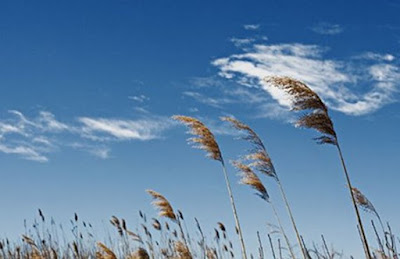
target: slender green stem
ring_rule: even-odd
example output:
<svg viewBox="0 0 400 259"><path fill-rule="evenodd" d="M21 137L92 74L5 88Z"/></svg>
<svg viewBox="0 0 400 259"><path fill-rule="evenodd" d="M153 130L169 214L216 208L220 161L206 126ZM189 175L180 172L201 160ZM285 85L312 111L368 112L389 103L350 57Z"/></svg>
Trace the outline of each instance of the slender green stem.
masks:
<svg viewBox="0 0 400 259"><path fill-rule="evenodd" d="M341 149L337 141L337 144L336 144L340 158L344 172L347 183L354 208L354 209L356 213L358 224L360 232L361 240L363 243L366 256L367 259L371 259L372 258L368 244L365 233L361 218L359 211L352 189L353 188L350 179L346 166Z"/></svg>
<svg viewBox="0 0 400 259"><path fill-rule="evenodd" d="M240 226L239 220L236 208L232 191L229 179L225 165L223 160L221 160L224 175L227 188L233 213L236 227L238 232L241 245L242 254L242 258L245 259L247 259L247 257L245 245L243 237L242 230Z"/></svg>

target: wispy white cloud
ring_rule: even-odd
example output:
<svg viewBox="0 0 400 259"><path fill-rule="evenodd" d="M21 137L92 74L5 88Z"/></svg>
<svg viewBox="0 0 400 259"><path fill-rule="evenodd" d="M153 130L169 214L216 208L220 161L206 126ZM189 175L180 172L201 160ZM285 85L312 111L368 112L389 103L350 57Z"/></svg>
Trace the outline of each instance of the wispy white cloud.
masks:
<svg viewBox="0 0 400 259"><path fill-rule="evenodd" d="M162 131L170 127L174 123L169 119L159 118L132 120L111 119L101 118L96 118L82 117L78 120L83 124L82 131L85 137L86 136L93 139L101 139L103 135L99 135L95 133L101 133L106 134L106 137L111 136L118 140L149 140L159 138Z"/></svg>
<svg viewBox="0 0 400 259"><path fill-rule="evenodd" d="M316 33L324 35L336 35L341 33L345 30L344 29L341 25L337 24L333 24L324 22L321 22L311 27L311 30L315 32Z"/></svg>
<svg viewBox="0 0 400 259"><path fill-rule="evenodd" d="M193 77L189 80L189 84L193 87L199 88L218 87L220 87L224 85L224 83L216 76L211 76L209 77Z"/></svg>
<svg viewBox="0 0 400 259"><path fill-rule="evenodd" d="M106 159L110 158L111 149L107 146L102 145L104 144L91 143L87 143L80 141L82 142L74 142L70 144L67 145L67 146L77 150L83 151L89 153L89 154L102 159Z"/></svg>
<svg viewBox="0 0 400 259"><path fill-rule="evenodd" d="M48 158L45 156L41 154L33 148L28 146L16 145L12 146L8 146L0 143L0 152L2 152L8 154L14 154L19 155L25 158L26 159L35 161L40 162L47 162Z"/></svg>
<svg viewBox="0 0 400 259"><path fill-rule="evenodd" d="M19 129L26 132L33 128L45 132L59 132L71 130L69 126L55 119L55 117L52 113L45 111L40 111L38 116L33 119L28 119L19 111L14 110L10 110L9 113L15 115L19 120L17 124L16 124Z"/></svg>
<svg viewBox="0 0 400 259"><path fill-rule="evenodd" d="M19 134L23 134L23 132L19 127L6 123L0 122L0 140L4 135L14 133Z"/></svg>
<svg viewBox="0 0 400 259"><path fill-rule="evenodd" d="M248 30L258 30L260 28L260 24L247 24L242 26L245 28L243 29Z"/></svg>
<svg viewBox="0 0 400 259"><path fill-rule="evenodd" d="M254 38L234 38L236 37L230 39L230 41L237 47L242 47L250 44L256 41Z"/></svg>
<svg viewBox="0 0 400 259"><path fill-rule="evenodd" d="M400 72L398 67L393 64L381 63L367 64L363 62L353 63L349 61L341 61L322 58L327 49L316 45L307 45L295 43L294 44L254 45L252 49L243 53L217 59L211 63L219 69L219 75L225 78L234 80L240 84L248 86L255 86L265 90L282 105L289 106L290 101L287 95L265 83L263 79L268 76L277 75L294 77L305 82L319 94L327 103L330 108L351 115L361 115L373 112L394 100L394 94L398 91ZM365 86L361 89L356 86L360 84Z"/></svg>
<svg viewBox="0 0 400 259"><path fill-rule="evenodd" d="M190 91L186 91L182 93L184 94L182 95L190 97L192 98L198 102L201 103L211 106L215 108L220 108L225 104L234 102L232 101L234 100L225 97L219 98L218 96L217 98L211 97L201 93L197 92Z"/></svg>
<svg viewBox="0 0 400 259"><path fill-rule="evenodd" d="M371 52L368 52L364 53L355 57L357 59L364 59L378 61L385 61L390 62L395 60L395 56L394 56L390 54L383 54Z"/></svg>
<svg viewBox="0 0 400 259"><path fill-rule="evenodd" d="M109 148L101 147L99 148L95 148L90 150L89 152L93 155L102 159L108 159L110 156L110 150Z"/></svg>
<svg viewBox="0 0 400 259"><path fill-rule="evenodd" d="M47 111L40 111L36 117L30 118L26 116L20 111L12 110L9 117L4 119L0 119L0 153L17 155L25 159L41 162L48 162L48 155L65 147L72 147L89 153L97 157L104 159L108 158L111 150L109 144L114 141L137 140L149 140L161 137L163 131L175 124L168 118L153 115L146 113L144 117L134 120L128 119L79 117L77 121L73 121L68 123L62 122L56 119L55 115ZM71 145L71 141L79 144ZM67 137L68 141L64 141L67 133Z"/></svg>
<svg viewBox="0 0 400 259"><path fill-rule="evenodd" d="M141 95L131 96L127 97L131 100L141 103L148 101L149 99L148 97L142 94Z"/></svg>

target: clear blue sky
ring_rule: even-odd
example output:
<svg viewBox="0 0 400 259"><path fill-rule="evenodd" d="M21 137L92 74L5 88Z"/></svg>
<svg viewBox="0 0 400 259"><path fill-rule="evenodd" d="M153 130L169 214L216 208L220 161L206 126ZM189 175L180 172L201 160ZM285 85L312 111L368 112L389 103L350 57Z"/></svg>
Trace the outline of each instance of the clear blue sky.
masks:
<svg viewBox="0 0 400 259"><path fill-rule="evenodd" d="M201 151L192 149L185 144L185 129L169 120L172 114L185 114L202 119L215 133L226 160L237 158L248 147L236 139L231 129L217 120L220 115L233 115L252 126L264 140L287 192L301 231L307 241L319 241L320 233L339 250L357 257L362 254L356 229L354 216L337 155L333 147L316 145L311 139L315 133L294 128L289 122L294 118L282 105L284 101L259 80L265 76L272 74L293 76L306 82L326 101L331 111L354 184L367 195L385 220L390 221L395 232L400 232L400 211L397 205L399 174L399 153L400 25L398 1L175 1L15 1L0 2L0 193L2 197L2 212L0 216L0 236L18 237L23 231L23 219L33 219L38 207L61 222L66 222L76 212L99 227L113 215L124 217L134 226L139 208L155 215L144 189L151 188L162 193L189 218L198 217L209 234L217 221L225 221L232 229L233 223L222 175L218 163L206 159ZM249 243L254 243L256 230L266 233L266 222L273 222L270 209L246 187L238 185L234 170L229 168L245 235ZM278 191L271 179L262 178L274 200L279 201ZM371 216L363 213L369 233Z"/></svg>

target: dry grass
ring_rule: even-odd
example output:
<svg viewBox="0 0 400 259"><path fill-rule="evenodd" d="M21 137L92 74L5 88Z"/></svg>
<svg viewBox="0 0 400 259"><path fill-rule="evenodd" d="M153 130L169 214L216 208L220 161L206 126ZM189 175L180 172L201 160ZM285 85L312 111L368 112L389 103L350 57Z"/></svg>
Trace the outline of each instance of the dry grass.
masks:
<svg viewBox="0 0 400 259"><path fill-rule="evenodd" d="M66 233L63 227L52 220L48 222L43 212L39 209L38 218L34 222L31 229L27 227L21 239L14 242L7 239L0 239L0 259L59 259L87 259L91 258L104 259L126 258L131 259L153 259L157 258L174 259L228 259L237 257L248 258L297 258L301 256L305 258L330 259L342 258L342 255L328 246L323 235L321 244L304 242L298 231L288 202L280 180L271 159L263 142L253 129L246 124L234 118L228 117L222 118L244 134L243 139L251 144L252 149L239 160L232 163L240 171L240 183L248 186L255 190L257 195L270 204L279 226L277 230L273 226L267 235L259 235L264 232L263 222L260 223L260 231L247 235L257 235L257 249L256 253L247 252L241 229L228 175L220 147L213 133L200 120L187 116L173 116L174 119L188 126L193 137L188 140L197 147L206 151L207 156L221 163L235 222L234 228L219 221L203 230L198 219L194 218L195 226L188 228L183 213L179 210L175 211L169 200L163 195L153 190L146 190L153 200L152 204L159 213L149 220L143 212L139 211L140 218L133 231L128 225L125 219L112 216L110 222L114 232L99 240L92 225L81 220L76 213L71 221L71 233ZM295 125L316 130L321 134L317 139L317 143L330 144L337 146L357 216L357 223L367 259L374 258L399 259L396 243L400 240L393 232L389 224L384 225L375 207L359 189L352 187L340 148L338 138L326 106L316 93L302 82L286 77L270 77L265 80L273 86L281 89L292 96L292 110L304 112ZM297 251L292 246L266 187L260 177L264 175L278 184L298 241ZM373 220L371 224L376 238L376 247L368 244L358 207L377 216L382 229L381 235L376 229ZM236 253L239 249L235 247L230 236L231 232L239 237L241 254ZM245 213L259 212L259 208L242 212Z"/></svg>

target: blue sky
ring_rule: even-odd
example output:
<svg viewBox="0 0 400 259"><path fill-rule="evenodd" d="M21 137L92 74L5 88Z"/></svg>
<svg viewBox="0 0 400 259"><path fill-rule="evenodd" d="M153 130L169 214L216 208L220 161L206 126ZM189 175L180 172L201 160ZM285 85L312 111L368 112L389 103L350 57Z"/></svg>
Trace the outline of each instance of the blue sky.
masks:
<svg viewBox="0 0 400 259"><path fill-rule="evenodd" d="M184 114L201 119L214 131L226 160L238 158L246 148L245 144L235 140L235 132L217 119L223 115L233 115L252 126L264 140L287 192L301 231L308 241L318 241L321 233L339 250L356 256L362 253L355 227L355 220L336 152L332 147L315 145L312 140L313 132L294 128L291 124L295 116L287 111L284 98L259 80L271 74L293 76L309 84L329 106L353 181L371 200L384 219L390 221L395 231L400 231L400 211L394 203L400 178L398 174L399 141L400 37L399 2L393 1L216 1L1 1L0 6L0 184L3 208L0 218L0 236L16 237L23 232L23 219L32 219L38 207L64 223L76 212L99 226L112 215L124 216L134 227L138 208L155 215L143 190L152 188L162 193L190 218L197 217L210 231L218 220L234 226L219 164L205 159L202 153L187 146L185 129L169 119L172 114ZM246 239L254 243L256 230L267 232L266 223L274 221L270 209L246 187L235 184L234 189ZM271 179L262 178L275 201L280 199ZM234 170L229 168L232 181L238 181ZM372 218L364 213L366 224Z"/></svg>

